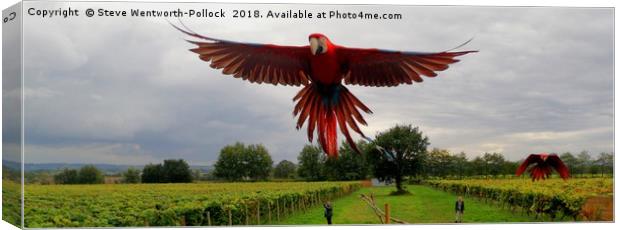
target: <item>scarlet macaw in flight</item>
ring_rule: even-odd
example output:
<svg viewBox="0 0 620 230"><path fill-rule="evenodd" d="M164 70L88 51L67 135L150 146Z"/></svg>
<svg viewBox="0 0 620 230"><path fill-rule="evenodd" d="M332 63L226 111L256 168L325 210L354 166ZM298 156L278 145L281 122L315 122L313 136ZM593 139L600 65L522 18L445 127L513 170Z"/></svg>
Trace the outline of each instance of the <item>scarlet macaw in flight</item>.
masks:
<svg viewBox="0 0 620 230"><path fill-rule="evenodd" d="M535 181L541 179L545 179L549 177L554 169L559 173L560 177L566 180L569 178L569 170L560 158L555 154L539 153L541 154L532 154L527 157L524 161L518 168L516 172L516 176L520 176L530 165L534 165L529 170L532 181Z"/></svg>
<svg viewBox="0 0 620 230"><path fill-rule="evenodd" d="M330 157L338 157L337 125L349 144L356 152L360 152L350 135L348 127L365 138L357 123L367 125L359 110L372 114L371 110L353 95L343 84L380 87L386 86L390 87L424 81L421 76L436 77L436 72L447 69L448 65L459 61L455 57L478 51L473 51L425 53L421 52L408 52L374 49L350 48L334 44L325 35L317 33L308 36L309 46L284 46L267 44L244 43L213 38L197 34L186 27L184 29L171 25L189 36L202 40L189 42L198 46L190 50L198 55L203 61L211 62L210 67L217 69L223 69L222 73L255 83L263 83L299 86L304 86L292 100L297 102L292 115L299 115L296 128L300 129L308 119L307 131L308 139L312 143L315 127L317 130L318 142L325 153Z"/></svg>

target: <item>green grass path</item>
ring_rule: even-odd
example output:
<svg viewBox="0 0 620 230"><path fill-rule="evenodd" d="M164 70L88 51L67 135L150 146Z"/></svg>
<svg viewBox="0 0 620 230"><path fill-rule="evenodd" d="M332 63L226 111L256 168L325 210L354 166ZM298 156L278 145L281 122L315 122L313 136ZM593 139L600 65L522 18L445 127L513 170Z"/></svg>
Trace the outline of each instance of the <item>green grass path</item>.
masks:
<svg viewBox="0 0 620 230"><path fill-rule="evenodd" d="M391 206L391 212L393 217L412 223L453 223L455 218L454 211L454 203L456 199L455 195L424 186L420 185L409 185L406 189L412 193L411 195L389 196L388 194L396 189L393 187L381 187L363 188L348 196L332 201L334 209L333 224L380 224L379 220L370 207L363 201L359 198L360 194L367 194L374 193L377 204L383 209L383 204L388 202ZM522 215L520 211L512 212L507 209L502 209L490 204L465 197L465 204L464 223L471 222L485 223L492 222L536 222L533 216ZM323 207L315 207L304 213L295 214L281 221L279 224L288 225L315 224L321 225L326 223L323 213Z"/></svg>

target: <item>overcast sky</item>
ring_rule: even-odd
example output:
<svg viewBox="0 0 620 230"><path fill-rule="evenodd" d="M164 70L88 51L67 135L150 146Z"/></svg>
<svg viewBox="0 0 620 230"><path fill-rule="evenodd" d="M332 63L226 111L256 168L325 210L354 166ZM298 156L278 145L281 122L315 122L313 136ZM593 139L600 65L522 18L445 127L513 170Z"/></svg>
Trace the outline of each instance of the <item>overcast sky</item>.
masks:
<svg viewBox="0 0 620 230"><path fill-rule="evenodd" d="M233 19L200 19L182 18L183 22L197 32L219 38L236 41L293 45L306 45L309 33L322 32L338 45L413 51L440 51L452 48L473 37L473 41L460 50L473 49L481 52L461 57L461 61L435 78L426 78L423 83L390 88L347 87L375 113L365 116L369 125L361 129L370 137L397 124L414 124L429 137L432 147L447 149L455 153L463 151L472 158L486 152L501 152L510 160L521 159L528 154L541 152L590 151L592 155L613 150L613 8L483 7L427 7L280 5L256 5L101 3L96 6L111 9L170 9L183 8L287 10L306 9L313 12L335 9L354 12L401 13L403 20ZM187 50L193 46L183 40L186 36L175 30L163 19L86 17L47 19L26 16L24 26L26 163L56 162L91 163L142 164L170 158L184 158L192 164L212 164L222 147L237 141L264 144L276 162L283 159L294 160L307 140L305 130L296 131L292 97L301 87L294 87L253 84L221 74ZM25 7L59 8L59 3L26 2ZM82 3L72 3L70 7L82 10L88 8Z"/></svg>

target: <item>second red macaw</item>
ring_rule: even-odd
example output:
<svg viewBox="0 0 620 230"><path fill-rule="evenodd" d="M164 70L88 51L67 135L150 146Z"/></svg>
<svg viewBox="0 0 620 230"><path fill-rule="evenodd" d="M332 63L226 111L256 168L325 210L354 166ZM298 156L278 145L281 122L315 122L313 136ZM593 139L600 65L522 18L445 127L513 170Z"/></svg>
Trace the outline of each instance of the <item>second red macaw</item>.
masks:
<svg viewBox="0 0 620 230"><path fill-rule="evenodd" d="M337 126L342 132L348 143L356 152L360 152L350 134L349 128L365 138L357 123L368 125L359 110L371 114L371 110L349 91L343 84L380 87L389 87L424 81L420 76L435 77L437 72L447 69L449 65L458 61L455 57L478 51L444 52L429 53L419 52L409 52L375 49L349 48L332 43L325 35L317 33L308 36L308 46L284 46L268 44L243 43L213 38L198 34L188 29L182 29L173 25L178 30L201 41L187 41L196 45L191 51L198 54L203 61L210 62L212 68L223 69L223 73L255 83L266 83L276 85L304 86L293 99L296 103L293 113L297 118L297 130L308 120L307 129L308 140L312 142L315 129L322 149L330 157L338 157Z"/></svg>

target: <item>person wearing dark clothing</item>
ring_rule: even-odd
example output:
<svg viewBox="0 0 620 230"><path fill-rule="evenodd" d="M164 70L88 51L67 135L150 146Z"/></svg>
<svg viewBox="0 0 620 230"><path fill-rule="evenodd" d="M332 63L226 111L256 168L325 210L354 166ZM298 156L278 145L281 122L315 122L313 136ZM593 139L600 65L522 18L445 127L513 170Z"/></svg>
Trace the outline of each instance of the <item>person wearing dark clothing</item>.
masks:
<svg viewBox="0 0 620 230"><path fill-rule="evenodd" d="M465 207L464 202L462 196L459 196L457 201L455 202L455 206L456 218L455 223L462 223L463 214Z"/></svg>
<svg viewBox="0 0 620 230"><path fill-rule="evenodd" d="M332 223L333 209L330 202L328 201L323 205L325 210L324 213L324 215L327 220L328 225L331 225Z"/></svg>

